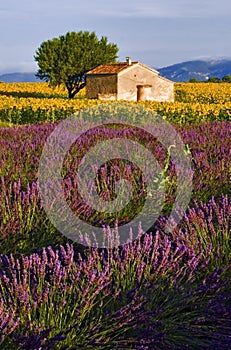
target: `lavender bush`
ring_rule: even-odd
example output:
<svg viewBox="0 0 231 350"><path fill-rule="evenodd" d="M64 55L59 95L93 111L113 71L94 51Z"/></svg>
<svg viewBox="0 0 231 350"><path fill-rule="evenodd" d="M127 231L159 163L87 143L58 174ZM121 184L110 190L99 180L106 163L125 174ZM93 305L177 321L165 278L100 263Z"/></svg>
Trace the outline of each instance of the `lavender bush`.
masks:
<svg viewBox="0 0 231 350"><path fill-rule="evenodd" d="M170 240L156 232L155 237L145 234L142 243L138 241L134 244L123 246L121 250L115 250L106 256L93 248L85 260L79 255L75 263L73 246L61 247L55 251L50 247L44 248L41 254L34 254L16 259L12 256L1 255L1 304L16 317L12 327L2 335L2 347L10 345L19 349L70 349L82 347L88 349L96 347L100 349L134 349L141 345L151 349L166 348L180 349L190 343L195 350L198 345L209 346L219 341L223 344L229 343L228 317L230 317L230 298L227 294L227 282L222 276L228 269L218 269L204 278L203 271L209 263L210 249L205 252L205 257L179 242L175 248Z"/></svg>

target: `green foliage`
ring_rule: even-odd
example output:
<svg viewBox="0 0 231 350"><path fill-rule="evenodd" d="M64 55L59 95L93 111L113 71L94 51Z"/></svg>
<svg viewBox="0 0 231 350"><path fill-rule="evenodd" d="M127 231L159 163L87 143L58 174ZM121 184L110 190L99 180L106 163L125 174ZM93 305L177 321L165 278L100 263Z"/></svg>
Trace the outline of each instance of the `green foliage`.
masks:
<svg viewBox="0 0 231 350"><path fill-rule="evenodd" d="M34 57L36 62L38 63L39 69L36 75L39 78L48 82L54 87L64 83L68 91L69 98L73 98L86 84L85 79L85 73L90 70L101 64L111 63L116 61L118 50L117 44L108 43L108 39L104 36L99 40L94 32L91 33L86 31L85 32L79 31L81 32L69 32L65 35L43 42L39 48L38 48Z"/></svg>
<svg viewBox="0 0 231 350"><path fill-rule="evenodd" d="M231 75L225 75L222 79L223 82L226 82L231 83Z"/></svg>
<svg viewBox="0 0 231 350"><path fill-rule="evenodd" d="M225 75L225 76L220 79L221 78L215 77L210 77L207 81L207 82L222 83L222 82L231 83L231 75Z"/></svg>
<svg viewBox="0 0 231 350"><path fill-rule="evenodd" d="M195 78L192 78L188 81L192 83L197 83L199 81Z"/></svg>
<svg viewBox="0 0 231 350"><path fill-rule="evenodd" d="M219 83L220 81L221 80L217 77L211 77L206 81L208 82Z"/></svg>

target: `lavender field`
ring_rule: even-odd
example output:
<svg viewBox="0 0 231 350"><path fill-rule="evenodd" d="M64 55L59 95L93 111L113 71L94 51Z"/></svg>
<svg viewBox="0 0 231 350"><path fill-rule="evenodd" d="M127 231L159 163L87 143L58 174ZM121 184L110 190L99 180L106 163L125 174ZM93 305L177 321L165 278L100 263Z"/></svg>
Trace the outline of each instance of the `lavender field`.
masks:
<svg viewBox="0 0 231 350"><path fill-rule="evenodd" d="M175 198L176 176L173 164L169 164L167 173L169 181L166 191L165 205L161 214L148 232L143 232L141 227L136 228L140 238L112 249L100 249L89 247L73 242L61 234L48 218L42 204L38 182L38 166L44 144L57 123L36 124L17 127L0 128L0 218L0 349L63 349L180 349L231 349L231 243L230 239L231 217L231 123L226 121L186 125L176 127L183 141L189 147L193 162L193 175L192 194L186 214L173 232L165 234L164 227ZM73 175L79 158L71 150L65 160L63 186L67 200L72 204L72 210L78 214L84 211L77 203L77 195L73 190ZM148 146L163 165L167 154L156 142ZM98 220L94 213L84 210L85 219ZM128 219L133 214L134 206L122 213ZM78 145L78 151L82 153L92 139L87 137L83 149Z"/></svg>

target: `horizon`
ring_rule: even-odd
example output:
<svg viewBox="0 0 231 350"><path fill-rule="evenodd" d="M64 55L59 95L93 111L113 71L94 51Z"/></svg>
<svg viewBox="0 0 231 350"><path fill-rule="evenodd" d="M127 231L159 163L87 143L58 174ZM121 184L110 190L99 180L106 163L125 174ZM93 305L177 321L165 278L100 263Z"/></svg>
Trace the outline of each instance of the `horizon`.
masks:
<svg viewBox="0 0 231 350"><path fill-rule="evenodd" d="M224 61L231 61L231 57L210 57L206 58L197 58L185 61L176 62L168 65L169 66L157 67L151 65L150 67L158 70L165 68L166 68L180 64L184 64L185 63L198 61L211 62L216 62L216 63ZM36 74L38 68L33 71L31 70L23 70L17 69L10 71L0 71L0 76L18 74ZM142 61L139 62L143 63ZM38 80L40 80L39 78Z"/></svg>

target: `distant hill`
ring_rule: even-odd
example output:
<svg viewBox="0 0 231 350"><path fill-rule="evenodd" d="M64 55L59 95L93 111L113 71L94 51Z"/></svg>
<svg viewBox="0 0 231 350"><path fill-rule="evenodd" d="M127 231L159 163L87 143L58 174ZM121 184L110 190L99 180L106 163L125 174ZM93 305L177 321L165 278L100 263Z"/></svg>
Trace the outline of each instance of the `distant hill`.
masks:
<svg viewBox="0 0 231 350"><path fill-rule="evenodd" d="M159 71L161 75L173 81L178 82L188 82L191 78L195 78L199 81L205 81L212 77L216 77L222 79L226 75L231 75L231 59L222 59L218 60L195 60L187 61L180 63L161 68L154 68ZM35 73L17 73L8 73L0 75L0 81L7 82L31 82L42 81L35 77Z"/></svg>
<svg viewBox="0 0 231 350"><path fill-rule="evenodd" d="M231 75L231 59L222 59L218 60L196 60L188 61L161 68L158 69L161 75L173 81L178 82L188 82L191 78L195 78L199 81L205 81L212 77L216 77L222 79L226 75Z"/></svg>
<svg viewBox="0 0 231 350"><path fill-rule="evenodd" d="M22 73L16 72L14 73L8 73L0 75L0 81L8 83L15 82L35 82L40 81L35 77L35 73Z"/></svg>

